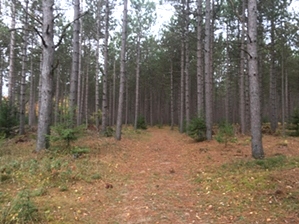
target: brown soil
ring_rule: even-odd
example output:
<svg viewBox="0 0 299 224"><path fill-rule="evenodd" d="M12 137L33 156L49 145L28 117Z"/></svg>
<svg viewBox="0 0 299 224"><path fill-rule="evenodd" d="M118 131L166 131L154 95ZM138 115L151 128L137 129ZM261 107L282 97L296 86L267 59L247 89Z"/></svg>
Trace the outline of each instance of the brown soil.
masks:
<svg viewBox="0 0 299 224"><path fill-rule="evenodd" d="M48 215L48 223L96 223L103 224L124 223L128 224L147 223L196 223L200 224L217 223L299 223L298 214L292 211L284 213L288 209L280 208L281 213L278 217L271 211L271 207L257 208L253 204L240 208L236 198L253 198L258 197L240 189L240 195L231 195L229 200L224 192L210 190L208 185L196 180L199 175L203 176L212 170L216 171L220 166L240 159L251 160L250 137L246 136L238 136L238 143L229 143L226 147L215 140L197 143L184 134L180 134L177 130L171 131L168 127L161 128L151 128L138 134L124 134L122 141L116 141L112 138L99 138L96 134L92 133L79 143L95 150L73 162L72 169L76 171L76 161L83 160L97 162L100 167L93 167L101 174L101 179L89 181L74 181L66 191L56 188L49 188L48 193L36 199L42 212ZM265 135L263 140L266 157L282 154L288 156L299 156L299 138L288 138L287 142L282 138ZM277 190L266 196L266 200L272 196L273 202L282 200L289 190L298 190L299 184L298 168L285 171L286 177L282 172L276 171L271 174L276 183ZM259 199L252 199L262 201L263 196ZM294 194L294 200L299 199ZM219 207L226 203L225 207Z"/></svg>

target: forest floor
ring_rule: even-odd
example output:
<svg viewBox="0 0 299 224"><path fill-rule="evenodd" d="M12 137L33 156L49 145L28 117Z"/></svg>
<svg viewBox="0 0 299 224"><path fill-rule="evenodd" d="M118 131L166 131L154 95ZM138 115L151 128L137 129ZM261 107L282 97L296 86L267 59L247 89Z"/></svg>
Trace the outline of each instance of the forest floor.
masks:
<svg viewBox="0 0 299 224"><path fill-rule="evenodd" d="M121 142L110 138L99 137L95 132L90 131L74 143L73 147L77 149L88 149L85 154L77 155L44 152L39 154L31 153L35 145L34 136L27 135L3 142L0 151L0 223L75 223L108 224L169 223L173 224L188 223L210 224L215 223L299 223L299 138L264 135L263 140L265 155L264 161L251 159L250 136L236 136L234 143L222 144L214 140L197 143L184 134L180 134L177 130L171 131L169 127L154 127L143 131L135 131L131 128L124 128Z"/></svg>

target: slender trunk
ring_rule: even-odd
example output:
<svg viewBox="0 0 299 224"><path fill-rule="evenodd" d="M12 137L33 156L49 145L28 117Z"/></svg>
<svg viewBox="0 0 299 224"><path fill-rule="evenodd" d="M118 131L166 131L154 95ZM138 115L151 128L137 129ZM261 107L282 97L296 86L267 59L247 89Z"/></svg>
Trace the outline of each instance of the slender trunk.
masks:
<svg viewBox="0 0 299 224"><path fill-rule="evenodd" d="M200 118L201 117L203 116L204 108L203 95L204 93L203 88L204 90L203 81L203 64L202 47L203 49L202 42L202 0L197 0L197 48L197 114Z"/></svg>
<svg viewBox="0 0 299 224"><path fill-rule="evenodd" d="M3 67L2 63L3 59L2 61L2 52L0 49L0 104L1 106L3 95L3 76L2 65Z"/></svg>
<svg viewBox="0 0 299 224"><path fill-rule="evenodd" d="M138 116L139 98L139 87L140 69L140 47L141 35L141 31L139 31L137 35L137 50L136 67L136 78L135 101L135 113L134 128L136 131L137 127Z"/></svg>
<svg viewBox="0 0 299 224"><path fill-rule="evenodd" d="M249 56L248 67L249 74L250 94L250 102L251 108L250 106L251 124L251 132L252 140L251 138L252 155L254 158L259 159L264 157L262 142L261 124L260 101L260 94L259 81L258 66L257 43L257 5L256 0L249 0L248 3L248 52Z"/></svg>
<svg viewBox="0 0 299 224"><path fill-rule="evenodd" d="M38 105L41 105L41 95L42 81L42 77L43 76L39 75L38 86ZM40 74L42 73L43 69L43 53L41 53L40 56ZM39 118L40 115L40 110L38 106L38 110L37 112Z"/></svg>
<svg viewBox="0 0 299 224"><path fill-rule="evenodd" d="M206 136L207 140L211 140L212 138L212 75L210 69L211 69L210 64L210 38L211 32L210 34L211 28L211 21L210 23L211 15L210 16L211 12L210 0L206 0L206 11L205 32L205 47L204 45L205 51L204 59L205 67L205 106L206 132Z"/></svg>
<svg viewBox="0 0 299 224"><path fill-rule="evenodd" d="M89 75L90 63L87 62L86 69L86 76L85 80L86 78L85 85L85 122L87 128L88 126L88 120L89 116L88 105L89 85Z"/></svg>
<svg viewBox="0 0 299 224"><path fill-rule="evenodd" d="M55 105L54 109L55 107L54 118L54 123L55 125L59 123L58 119L59 117L59 97L60 91L59 93L60 87L60 66L59 66L56 73L56 82L55 99Z"/></svg>
<svg viewBox="0 0 299 224"><path fill-rule="evenodd" d="M9 70L8 89L8 98L11 106L12 104L13 106L15 98L14 94L15 90L15 84L14 65L14 58L15 38L15 29L16 23L15 19L16 13L15 4L13 0L11 3L11 29L10 44L9 63Z"/></svg>
<svg viewBox="0 0 299 224"><path fill-rule="evenodd" d="M120 82L119 97L118 106L117 117L116 134L115 138L118 140L121 140L122 121L123 105L124 96L125 78L125 64L126 60L125 53L126 49L127 29L127 5L128 1L126 0L124 0L123 20L122 29L122 35L121 54L121 58L120 77Z"/></svg>
<svg viewBox="0 0 299 224"><path fill-rule="evenodd" d="M52 110L53 74L54 67L53 63L54 59L54 44L53 39L54 35L53 33L54 19L53 12L54 0L43 0L43 34L42 32L43 40L43 56L41 78L41 101L39 113L38 130L36 152L49 147L49 141L48 137L50 133L51 115Z"/></svg>
<svg viewBox="0 0 299 224"><path fill-rule="evenodd" d="M100 107L99 102L100 104L99 93L99 79L100 69L99 60L100 54L99 56L100 46L100 7L101 1L98 1L98 8L97 17L97 21L96 44L96 66L95 85L95 122L97 132L99 129L99 111Z"/></svg>
<svg viewBox="0 0 299 224"><path fill-rule="evenodd" d="M79 33L81 34L79 37L79 46L78 53L79 51L78 58L78 78L77 95L77 103L76 103L78 108L77 109L77 126L81 125L82 119L82 101L83 99L81 98L83 90L82 89L82 53L82 36L83 24L80 18L80 28Z"/></svg>
<svg viewBox="0 0 299 224"><path fill-rule="evenodd" d="M275 66L275 57L274 59L275 51L275 45L274 47L275 38L274 34L275 30L275 25L273 20L270 21L271 25L271 38L270 53L271 57L270 64L270 106L270 114L271 132L274 133L275 133L277 128L277 112L276 99L277 91L276 74L274 66Z"/></svg>
<svg viewBox="0 0 299 224"><path fill-rule="evenodd" d="M184 34L182 34L181 47L181 72L180 89L180 133L183 133L184 131L184 64L185 58L184 54L185 50L184 43Z"/></svg>
<svg viewBox="0 0 299 224"><path fill-rule="evenodd" d="M226 33L227 33L226 50L226 59L225 65L226 63L225 78L225 119L227 123L229 122L230 110L229 99L230 101L230 73L229 75L230 69L229 52L229 37L230 35L228 27L231 25L229 24L227 24L227 28Z"/></svg>
<svg viewBox="0 0 299 224"><path fill-rule="evenodd" d="M281 117L282 129L282 135L285 136L285 91L284 86L285 88L284 79L284 53L282 50L282 57L281 64L282 62L281 69L281 115L282 119Z"/></svg>
<svg viewBox="0 0 299 224"><path fill-rule="evenodd" d="M30 78L30 88L29 105L29 126L32 128L35 123L36 114L35 107L35 88L36 90L35 84L36 82L34 73L33 68L33 59L31 56L31 62L30 69L31 73Z"/></svg>
<svg viewBox="0 0 299 224"><path fill-rule="evenodd" d="M171 89L171 94L170 92L171 96L170 95L171 99L171 130L175 129L174 128L174 97L173 93L174 95L173 91L174 93L173 78L173 62L171 58L170 78L171 80L170 79Z"/></svg>
<svg viewBox="0 0 299 224"><path fill-rule="evenodd" d="M129 115L129 85L128 81L129 77L127 75L125 78L125 96L126 94L125 100L126 104L125 105L125 125L129 124L128 123Z"/></svg>
<svg viewBox="0 0 299 224"><path fill-rule="evenodd" d="M153 115L153 92L151 88L150 91L150 123L152 127L154 125L154 121L153 118L154 120Z"/></svg>
<svg viewBox="0 0 299 224"><path fill-rule="evenodd" d="M288 101L289 103L289 99L288 95L289 97L288 81L288 76L287 69L285 69L285 118L288 122L289 116L289 106Z"/></svg>
<svg viewBox="0 0 299 224"><path fill-rule="evenodd" d="M23 37L24 43L23 41L22 56L22 62L21 81L20 100L20 117L19 134L22 135L25 133L25 112L26 84L26 72L27 66L26 68L27 60L27 48L28 42L27 44L28 38L28 12L28 0L26 0L25 3L25 17L24 26Z"/></svg>
<svg viewBox="0 0 299 224"><path fill-rule="evenodd" d="M108 103L109 101L108 112L109 110L108 115L108 122L109 126L110 126L114 125L112 123L112 115L113 99L112 101L113 95L113 75L112 73L112 78L110 75L109 84L109 99Z"/></svg>
<svg viewBox="0 0 299 224"><path fill-rule="evenodd" d="M80 26L80 20L78 19L80 15L80 0L74 0L74 20L75 20L73 24L73 41L72 46L73 44L72 61L72 69L71 74L70 89L69 106L71 121L71 126L74 126L76 119L75 121L77 106L77 95L78 91L77 90L78 86L79 60L79 46Z"/></svg>
<svg viewBox="0 0 299 224"><path fill-rule="evenodd" d="M102 103L102 124L101 128L102 134L106 132L107 126L107 115L108 117L107 110L107 87L108 67L108 50L109 30L109 2L110 1L106 0L106 4L105 9L106 7L105 18L105 30L104 49L104 65L103 84Z"/></svg>
<svg viewBox="0 0 299 224"><path fill-rule="evenodd" d="M190 120L190 102L189 104L190 98L190 81L189 68L190 64L189 55L189 35L188 37L189 29L189 25L190 21L189 14L190 13L189 0L187 0L186 4L185 19L185 62L185 104L186 122L186 128L188 128Z"/></svg>
<svg viewBox="0 0 299 224"><path fill-rule="evenodd" d="M112 125L115 125L115 121L116 107L116 61L114 58L113 71L113 99L112 114Z"/></svg>
<svg viewBox="0 0 299 224"><path fill-rule="evenodd" d="M244 0L242 6L242 23L241 38L240 57L240 74L239 93L239 100L240 116L240 120L241 134L245 134L246 128L245 107L245 83L244 76L245 76L244 72L245 66L244 68L245 56L244 54L245 50L245 20L246 18L245 13L246 1Z"/></svg>

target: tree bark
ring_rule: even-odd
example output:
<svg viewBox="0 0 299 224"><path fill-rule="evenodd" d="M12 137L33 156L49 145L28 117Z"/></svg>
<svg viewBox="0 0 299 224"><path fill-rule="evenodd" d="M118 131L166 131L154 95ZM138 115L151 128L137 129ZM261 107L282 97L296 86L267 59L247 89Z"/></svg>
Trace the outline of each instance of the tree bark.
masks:
<svg viewBox="0 0 299 224"><path fill-rule="evenodd" d="M212 77L210 63L210 38L211 32L210 34L211 28L211 20L210 22L211 16L211 11L210 0L206 0L206 6L205 37L205 47L204 45L205 51L204 59L205 67L205 108L206 132L206 136L207 140L211 140L212 138L212 86Z"/></svg>
<svg viewBox="0 0 299 224"><path fill-rule="evenodd" d="M276 101L277 89L276 74L274 66L275 66L275 55L274 50L275 52L274 45L275 38L274 34L275 30L275 25L273 19L270 22L271 31L270 34L271 41L270 46L270 58L271 56L270 63L270 109L270 114L271 132L274 133L275 133L277 128L277 105Z"/></svg>
<svg viewBox="0 0 299 224"><path fill-rule="evenodd" d="M202 42L202 0L197 0L197 114L199 117L203 117L204 107L203 96L204 92L203 77L203 62L202 47L203 49Z"/></svg>
<svg viewBox="0 0 299 224"><path fill-rule="evenodd" d="M171 130L175 129L174 128L174 93L173 78L173 60L171 59L170 77L170 82L171 88L170 86L171 91L170 95L171 94L170 98L171 96Z"/></svg>
<svg viewBox="0 0 299 224"><path fill-rule="evenodd" d="M137 34L137 50L136 67L136 78L135 95L135 112L134 127L135 131L137 128L138 115L139 99L139 87L140 69L140 47L141 35L141 31L139 28L139 32Z"/></svg>
<svg viewBox="0 0 299 224"><path fill-rule="evenodd" d="M74 126L76 119L75 121L77 106L77 95L78 91L77 90L78 86L79 60L79 46L80 26L80 20L78 19L80 15L80 0L74 0L74 14L73 35L73 41L72 46L73 44L72 61L72 65L71 76L70 87L69 108L70 112L71 126Z"/></svg>
<svg viewBox="0 0 299 224"><path fill-rule="evenodd" d="M55 107L54 118L54 123L56 126L59 122L58 117L59 119L59 102L60 98L59 100L60 88L60 66L59 66L56 73L56 82L55 99L55 105L54 109Z"/></svg>
<svg viewBox="0 0 299 224"><path fill-rule="evenodd" d="M79 46L78 53L79 51L78 58L78 77L77 96L77 103L76 101L77 107L77 126L81 125L82 121L82 110L83 94L83 84L82 61L82 51L83 37L82 33L83 27L82 19L80 17L80 23L79 28L80 26L79 34L80 32L79 39ZM81 14L81 13L82 12L78 13Z"/></svg>
<svg viewBox="0 0 299 224"><path fill-rule="evenodd" d="M106 4L105 9L106 9L105 14L105 30L104 49L104 65L103 84L102 103L102 119L101 130L103 135L106 131L108 122L107 103L107 97L108 93L107 88L108 66L108 50L109 30L109 11L110 13L109 6L109 2L110 1L106 0Z"/></svg>
<svg viewBox="0 0 299 224"><path fill-rule="evenodd" d="M36 94L35 96L36 82L36 78L34 74L33 67L33 59L31 56L31 60L30 71L31 71L30 78L30 86L29 103L29 110L28 121L29 125L31 128L35 125L36 119L35 102Z"/></svg>
<svg viewBox="0 0 299 224"><path fill-rule="evenodd" d="M11 29L10 44L9 63L9 69L8 88L8 98L11 106L12 104L13 106L15 99L15 88L14 61L15 57L14 59L15 37L15 32L16 22L15 18L16 14L15 4L13 0L11 3Z"/></svg>
<svg viewBox="0 0 299 224"><path fill-rule="evenodd" d="M100 104L99 93L99 81L100 67L99 63L100 39L100 31L101 33L100 25L101 27L100 18L100 13L101 1L98 1L98 6L97 4L98 10L97 14L96 31L96 65L95 84L95 116L96 114L95 120L97 132L99 129L99 122L100 124L99 117L99 111L100 107L99 102Z"/></svg>
<svg viewBox="0 0 299 224"><path fill-rule="evenodd" d="M245 14L246 2L247 1L243 0L242 9L242 21L241 27L242 25L241 32L241 37L240 56L240 74L239 93L239 104L240 122L241 134L245 134L246 129L245 106L245 76L244 72L245 66L244 67L245 59L245 54L244 56L245 48L245 21L246 17Z"/></svg>
<svg viewBox="0 0 299 224"><path fill-rule="evenodd" d="M248 67L249 74L250 94L250 102L251 128L251 132L252 140L251 138L252 156L256 159L260 159L264 157L264 153L262 143L261 123L260 102L259 76L258 71L258 66L257 43L257 4L256 0L248 0L248 52L249 56Z"/></svg>
<svg viewBox="0 0 299 224"><path fill-rule="evenodd" d="M119 98L118 105L117 118L116 133L115 137L117 140L121 140L122 121L123 105L124 98L125 78L125 64L126 60L125 55L126 48L127 30L127 5L128 1L124 0L123 18L122 29L122 33L121 52L121 57L120 76L120 81Z"/></svg>
<svg viewBox="0 0 299 224"><path fill-rule="evenodd" d="M181 62L180 60L181 67L181 71L180 88L180 133L183 133L184 131L184 79L184 71L185 51L184 36L184 31L182 31L181 50Z"/></svg>
<svg viewBox="0 0 299 224"><path fill-rule="evenodd" d="M114 58L113 71L113 98L112 113L112 125L115 125L115 121L116 107L116 61Z"/></svg>
<svg viewBox="0 0 299 224"><path fill-rule="evenodd" d="M88 127L88 123L89 113L88 106L89 86L89 77L90 63L87 63L86 68L85 84L85 107L84 105L85 111L85 121L86 127Z"/></svg>
<svg viewBox="0 0 299 224"><path fill-rule="evenodd" d="M53 33L54 19L53 12L54 0L43 0L43 29L42 33L43 43L43 59L42 63L41 84L41 92L40 90L41 97L38 126L38 132L36 150L37 152L49 147L49 140L47 136L50 134L51 115L52 109L53 76L54 64L53 65L54 57L54 44L53 39L54 35Z"/></svg>
<svg viewBox="0 0 299 224"><path fill-rule="evenodd" d="M188 128L190 121L190 80L189 69L190 65L189 54L189 35L188 37L189 29L189 25L190 21L189 14L190 13L189 0L186 1L185 22L185 66L184 70L185 76L185 104L186 122L186 130L188 130Z"/></svg>
<svg viewBox="0 0 299 224"><path fill-rule="evenodd" d="M25 14L23 37L22 57L22 62L21 81L20 100L20 117L19 134L22 135L25 133L25 112L26 84L26 72L27 66L26 68L27 60L27 56L28 36L28 0L26 0L25 3Z"/></svg>

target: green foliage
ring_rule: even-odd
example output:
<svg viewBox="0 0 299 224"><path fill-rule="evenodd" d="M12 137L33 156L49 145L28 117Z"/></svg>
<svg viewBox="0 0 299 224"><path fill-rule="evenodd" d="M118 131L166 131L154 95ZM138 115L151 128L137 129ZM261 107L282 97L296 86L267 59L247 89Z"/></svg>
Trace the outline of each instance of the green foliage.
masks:
<svg viewBox="0 0 299 224"><path fill-rule="evenodd" d="M53 126L52 129L52 134L49 136L50 140L51 141L56 142L60 142L64 143L63 146L68 149L70 148L72 142L78 139L79 136L82 135L83 131L83 126L74 127L74 128L67 127L67 126L63 124L58 124L60 125Z"/></svg>
<svg viewBox="0 0 299 224"><path fill-rule="evenodd" d="M82 155L88 153L89 153L90 150L87 148L76 147L72 149L71 152L73 156L73 158L78 158Z"/></svg>
<svg viewBox="0 0 299 224"><path fill-rule="evenodd" d="M299 136L299 110L297 107L293 112L291 119L290 124L288 128L288 129L294 131L288 134L294 136Z"/></svg>
<svg viewBox="0 0 299 224"><path fill-rule="evenodd" d="M18 123L18 117L17 108L14 106L10 105L9 101L5 100L2 100L0 107L0 132L4 133L6 137L7 137L11 136L14 125L15 127Z"/></svg>
<svg viewBox="0 0 299 224"><path fill-rule="evenodd" d="M191 119L188 127L187 128L187 132L189 136L199 142L206 140L206 129L205 120L203 118L199 117L194 117L196 118Z"/></svg>
<svg viewBox="0 0 299 224"><path fill-rule="evenodd" d="M98 119L100 122L102 118L102 112L99 108L98 112L96 112L92 113L92 114L89 118L89 122L95 124L96 123L96 119Z"/></svg>
<svg viewBox="0 0 299 224"><path fill-rule="evenodd" d="M225 143L225 147L226 147L228 142L235 142L236 140L234 134L234 130L233 125L226 122L224 122L219 125L219 126L217 134L215 137L216 141L220 143Z"/></svg>
<svg viewBox="0 0 299 224"><path fill-rule="evenodd" d="M112 137L114 133L114 129L111 127L107 127L105 133L104 131L104 136L107 137Z"/></svg>
<svg viewBox="0 0 299 224"><path fill-rule="evenodd" d="M232 171L239 171L242 169L246 170L253 169L273 170L275 169L284 167L288 165L296 167L297 166L296 161L297 160L291 161L293 160L288 160L286 156L284 155L276 155L278 156L268 157L264 159L260 159L247 161L241 160L228 165L227 164L222 166L222 168L231 170Z"/></svg>
<svg viewBox="0 0 299 224"><path fill-rule="evenodd" d="M9 224L10 223L23 223L34 222L38 221L38 210L36 206L32 201L31 198L30 191L25 189L25 190L20 191L7 208L3 210L2 213L0 220L1 223Z"/></svg>
<svg viewBox="0 0 299 224"><path fill-rule="evenodd" d="M137 129L141 129L146 130L147 129L147 125L144 117L143 116L139 116L137 119Z"/></svg>

